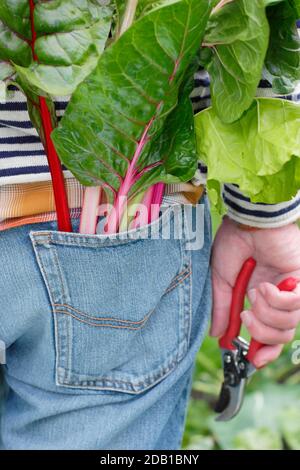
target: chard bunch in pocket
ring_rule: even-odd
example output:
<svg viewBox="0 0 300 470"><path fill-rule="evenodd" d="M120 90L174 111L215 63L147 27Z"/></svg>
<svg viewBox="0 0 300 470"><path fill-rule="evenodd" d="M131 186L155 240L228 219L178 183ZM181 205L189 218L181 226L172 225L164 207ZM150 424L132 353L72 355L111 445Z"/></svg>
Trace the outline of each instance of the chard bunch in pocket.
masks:
<svg viewBox="0 0 300 470"><path fill-rule="evenodd" d="M287 199L299 189L299 106L280 100L254 98L263 73L273 86L274 93L281 95L292 92L300 78L299 38L295 23L300 14L300 0L110 0L20 1L11 2L6 0L0 8L0 19L17 41L24 39L22 46L27 53L11 54L9 45L3 57L1 79L13 76L32 102L32 97L42 96L49 100L52 95L73 94L60 125L51 134L59 159L87 189L82 216L81 232L95 233L100 199L104 194L108 212L104 229L109 234L150 222L158 217L165 185L189 181L195 173L199 158L208 164L208 187L213 200L218 203L221 184L225 182L236 183L252 198L261 202L277 202ZM190 96L193 86L193 77L200 64L207 69L211 78L212 107L198 114L194 119ZM29 105L31 115L43 138L43 126L35 115L38 107ZM28 22L25 34L16 16L25 11ZM141 214L139 210L127 212L138 203L147 210ZM279 139L283 131L287 139Z"/></svg>
<svg viewBox="0 0 300 470"><path fill-rule="evenodd" d="M76 87L94 68L105 47L111 27L113 9L107 0L51 0L46 2L41 0L1 0L0 7L0 79L1 101L6 100L8 86L13 84L23 91L27 98L29 115L44 145L48 160L53 182L59 229L67 231L71 231L71 227L60 162L58 158L50 136L53 129L57 125L53 100L54 96L64 96L72 94Z"/></svg>
<svg viewBox="0 0 300 470"><path fill-rule="evenodd" d="M194 174L199 158L208 164L208 189L214 201L218 204L221 184L225 182L236 183L254 200L262 202L278 202L290 198L300 187L298 164L299 160L299 106L280 100L254 98L263 73L273 86L273 92L282 95L293 91L300 77L299 39L295 22L300 15L299 0L226 0L218 1L182 0L154 2L133 0L126 2L116 1L115 26L111 41L93 71L76 90L65 115L53 138L61 160L85 186L103 187L108 201L112 204L104 228L110 234L157 218L165 183L187 182ZM195 125L189 96L193 86L193 75L200 63L208 70L211 78L212 107L195 117ZM148 211L136 222L137 214L126 212L125 203L132 204L141 201ZM91 197L87 203L92 205L93 195L90 191ZM95 224L88 229L95 231ZM155 211L148 210L154 205Z"/></svg>
<svg viewBox="0 0 300 470"><path fill-rule="evenodd" d="M130 0L126 2L117 2L116 25L110 42L93 71L77 88L60 125L53 134L55 146L62 161L84 185L102 187L111 206L104 229L108 233L115 233L127 227L149 222L157 217L165 184L183 182L192 178L196 170L197 158L192 106L189 96L193 88L193 76L198 66L197 57L213 4L206 0L179 0L156 2ZM87 221L97 205L99 194L95 190L93 203L93 193L87 190ZM126 208L138 200L146 210L139 221ZM95 230L95 225L87 231ZM85 231L82 223L81 232Z"/></svg>

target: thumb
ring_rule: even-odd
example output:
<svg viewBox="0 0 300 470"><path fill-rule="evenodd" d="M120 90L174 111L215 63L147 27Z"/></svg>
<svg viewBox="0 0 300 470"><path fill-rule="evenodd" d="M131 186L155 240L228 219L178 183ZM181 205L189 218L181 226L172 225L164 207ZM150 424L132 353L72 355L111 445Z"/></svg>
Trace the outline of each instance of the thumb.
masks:
<svg viewBox="0 0 300 470"><path fill-rule="evenodd" d="M253 250L249 239L249 235L239 230L236 224L225 218L218 231L214 241L212 255L212 264L213 304L213 316L210 334L213 336L221 336L225 333L229 323L230 307L232 299L232 291L241 268L244 262L251 254Z"/></svg>
<svg viewBox="0 0 300 470"><path fill-rule="evenodd" d="M219 337L223 335L226 331L229 323L229 315L232 296L232 287L227 281L223 279L217 271L213 269L212 274L213 298L213 307L212 322L210 331L210 335L215 337Z"/></svg>

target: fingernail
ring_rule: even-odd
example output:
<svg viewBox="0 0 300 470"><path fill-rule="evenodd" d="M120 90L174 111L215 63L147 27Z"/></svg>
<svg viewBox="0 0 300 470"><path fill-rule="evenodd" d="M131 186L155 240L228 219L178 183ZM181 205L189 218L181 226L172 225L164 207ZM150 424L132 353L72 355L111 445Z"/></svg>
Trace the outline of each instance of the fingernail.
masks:
<svg viewBox="0 0 300 470"><path fill-rule="evenodd" d="M248 297L252 305L255 303L256 299L256 289L251 289L248 293Z"/></svg>
<svg viewBox="0 0 300 470"><path fill-rule="evenodd" d="M250 312L246 311L244 311L241 315L242 321L243 323L247 328L250 327L250 326L252 322L252 318Z"/></svg>
<svg viewBox="0 0 300 470"><path fill-rule="evenodd" d="M260 291L264 297L266 294L266 287L264 284L259 287Z"/></svg>

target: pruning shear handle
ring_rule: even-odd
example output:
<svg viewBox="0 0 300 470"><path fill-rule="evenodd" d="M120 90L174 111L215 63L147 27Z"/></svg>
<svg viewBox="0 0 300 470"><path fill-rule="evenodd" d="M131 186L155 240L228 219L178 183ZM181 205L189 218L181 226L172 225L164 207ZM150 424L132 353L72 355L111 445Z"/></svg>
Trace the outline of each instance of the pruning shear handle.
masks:
<svg viewBox="0 0 300 470"><path fill-rule="evenodd" d="M219 341L220 348L234 351L236 347L233 341L239 336L242 322L240 315L244 308L244 304L247 288L251 277L256 266L256 261L252 258L248 258L244 264L237 278L233 291L230 312L229 326L225 334ZM249 362L253 364L253 360L256 354L264 345L252 338L251 340L246 358ZM298 281L294 278L291 277L284 280L276 286L280 291L293 291L296 287Z"/></svg>
<svg viewBox="0 0 300 470"><path fill-rule="evenodd" d="M227 421L233 418L239 411L242 405L245 389L248 379L252 376L256 369L253 363L255 355L264 345L252 338L250 344L239 336L242 322L241 319L241 313L244 308L245 297L249 281L256 266L256 262L253 258L249 258L244 264L237 278L233 291L230 312L229 325L226 332L219 342L222 353L224 380L219 398L215 411L221 414L216 419L219 421ZM298 281L294 278L288 278L280 283L277 287L282 291L293 291L297 285Z"/></svg>

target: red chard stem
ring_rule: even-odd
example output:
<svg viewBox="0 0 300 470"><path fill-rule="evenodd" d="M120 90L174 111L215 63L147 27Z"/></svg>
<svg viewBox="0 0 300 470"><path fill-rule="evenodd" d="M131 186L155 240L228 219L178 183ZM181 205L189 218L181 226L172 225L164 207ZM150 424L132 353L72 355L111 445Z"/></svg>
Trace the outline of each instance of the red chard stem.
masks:
<svg viewBox="0 0 300 470"><path fill-rule="evenodd" d="M46 98L39 96L39 110L41 118L44 136L44 145L47 156L50 171L53 185L53 189L57 215L58 229L61 231L72 232L72 228L69 211L66 191L64 183L64 179L61 164L51 138L51 134L53 130L51 115L46 102ZM35 48L36 32L34 26L34 12L35 4L34 0L29 0L30 13L31 31L32 36L31 41L31 48L34 61L38 61L38 58L35 52Z"/></svg>

